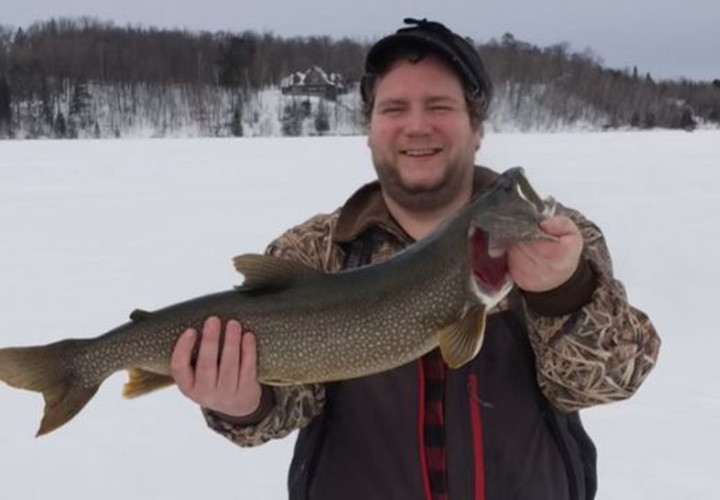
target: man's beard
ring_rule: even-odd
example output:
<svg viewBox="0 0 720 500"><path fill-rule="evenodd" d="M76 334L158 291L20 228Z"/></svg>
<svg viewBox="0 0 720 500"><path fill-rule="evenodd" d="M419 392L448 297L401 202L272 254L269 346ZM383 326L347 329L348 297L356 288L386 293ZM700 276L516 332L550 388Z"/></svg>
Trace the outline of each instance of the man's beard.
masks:
<svg viewBox="0 0 720 500"><path fill-rule="evenodd" d="M445 170L441 178L429 185L413 186L406 183L402 178L397 168L377 159L375 167L380 184L385 194L399 205L410 211L424 213L432 212L448 205L454 201L463 190L465 185L472 177L472 160L466 160L462 166L460 162L451 165Z"/></svg>

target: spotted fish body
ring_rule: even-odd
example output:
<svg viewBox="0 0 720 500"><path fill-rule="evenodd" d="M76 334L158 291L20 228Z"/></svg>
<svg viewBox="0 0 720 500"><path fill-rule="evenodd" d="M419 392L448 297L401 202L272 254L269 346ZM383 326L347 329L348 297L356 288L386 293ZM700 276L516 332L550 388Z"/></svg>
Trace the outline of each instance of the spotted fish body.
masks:
<svg viewBox="0 0 720 500"><path fill-rule="evenodd" d="M171 353L180 334L190 327L200 330L205 319L213 314L225 321L237 317L257 337L259 382L274 385L324 382L364 376L401 366L439 346L448 365L457 368L474 357L480 348L484 329L485 311L502 299L512 286L506 272L497 280L477 279L499 273L479 273L474 269L494 262L487 254L482 264L473 261L472 236L478 230L499 242L548 237L537 227L547 207L531 189L520 169L511 169L501 176L494 186L424 239L385 262L334 274L325 274L302 265L267 256L245 254L235 259L236 268L245 275L245 284L233 290L200 297L152 312L135 311L128 322L95 339L65 340L45 346L0 349L0 379L12 386L42 392L46 401L45 413L38 435L48 433L70 420L84 407L107 377L120 370L129 370L130 376L124 395L132 397L172 384L169 369Z"/></svg>

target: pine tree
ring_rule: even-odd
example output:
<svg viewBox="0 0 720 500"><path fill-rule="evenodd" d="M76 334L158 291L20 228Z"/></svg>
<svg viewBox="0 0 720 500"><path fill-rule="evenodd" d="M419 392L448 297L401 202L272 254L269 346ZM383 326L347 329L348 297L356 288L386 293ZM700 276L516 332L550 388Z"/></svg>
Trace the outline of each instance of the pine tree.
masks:
<svg viewBox="0 0 720 500"><path fill-rule="evenodd" d="M241 37L233 36L225 43L220 46L219 51L219 57L217 62L218 70L218 79L221 86L232 88L244 88L253 87L255 82L252 82L250 76L250 70L255 61L257 49L257 42L254 36L249 35L245 35Z"/></svg>
<svg viewBox="0 0 720 500"><path fill-rule="evenodd" d="M54 118L53 107L54 109L54 98L47 78L42 78L40 89L41 124L42 129L41 134L45 136L51 135L53 130Z"/></svg>
<svg viewBox="0 0 720 500"><path fill-rule="evenodd" d="M648 111L645 116L645 117L643 125L644 128L649 129L655 128L656 124L656 117L654 113L650 111Z"/></svg>
<svg viewBox="0 0 720 500"><path fill-rule="evenodd" d="M230 132L232 136L237 137L242 137L244 134L242 119L242 101L238 101L233 111L232 118L230 126Z"/></svg>
<svg viewBox="0 0 720 500"><path fill-rule="evenodd" d="M67 127L64 115L60 110L55 117L53 129L54 129L54 134L56 138L67 138Z"/></svg>
<svg viewBox="0 0 720 500"><path fill-rule="evenodd" d="M11 89L7 79L4 75L0 77L0 137L7 137L11 135L12 129L12 102Z"/></svg>
<svg viewBox="0 0 720 500"><path fill-rule="evenodd" d="M302 116L301 107L297 105L293 99L290 104L285 105L283 109L282 124L282 131L284 136L299 136L302 132Z"/></svg>
<svg viewBox="0 0 720 500"><path fill-rule="evenodd" d="M682 113L679 123L679 127L687 131L693 131L697 127L697 123L693 116L692 110L688 108L685 108Z"/></svg>
<svg viewBox="0 0 720 500"><path fill-rule="evenodd" d="M77 134L82 130L86 129L90 126L92 117L90 108L91 98L87 83L84 79L78 79L73 86L72 95L70 103L69 116L69 120L72 125L71 129Z"/></svg>
<svg viewBox="0 0 720 500"><path fill-rule="evenodd" d="M315 129L319 135L323 135L328 132L330 128L329 115L324 101L321 101L318 108L314 121Z"/></svg>

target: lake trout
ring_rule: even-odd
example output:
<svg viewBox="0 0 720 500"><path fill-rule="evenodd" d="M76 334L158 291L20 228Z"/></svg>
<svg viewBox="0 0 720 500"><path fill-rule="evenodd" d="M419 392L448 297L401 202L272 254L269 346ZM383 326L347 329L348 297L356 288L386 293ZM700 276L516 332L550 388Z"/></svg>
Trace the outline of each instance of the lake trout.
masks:
<svg viewBox="0 0 720 500"><path fill-rule="evenodd" d="M244 275L244 284L229 291L203 296L151 312L137 310L131 314L130 321L96 338L64 340L44 346L0 349L0 380L13 387L41 392L45 400L44 415L37 436L53 431L77 415L98 390L103 381L118 370L127 370L130 376L123 392L129 399L175 383L170 375L170 358L178 337L189 327L200 331L207 316L219 316L223 322L236 318L257 337L257 376L261 384L277 385L318 383L372 375L411 362L439 346L443 358L450 368L458 368L476 356L482 345L486 313L508 294L513 285L508 270L506 247L514 242L535 239L555 239L541 230L538 223L554 213L553 199L542 200L530 185L519 167L504 172L495 183L425 238L383 262L356 269L329 274L300 264L269 256L249 254L234 258L235 268Z"/></svg>

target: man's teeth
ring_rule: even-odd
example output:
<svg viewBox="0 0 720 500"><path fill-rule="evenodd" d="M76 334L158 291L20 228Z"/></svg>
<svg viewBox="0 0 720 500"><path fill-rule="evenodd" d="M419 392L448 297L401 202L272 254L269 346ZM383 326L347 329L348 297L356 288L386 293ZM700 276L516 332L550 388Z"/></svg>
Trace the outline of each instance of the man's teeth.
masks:
<svg viewBox="0 0 720 500"><path fill-rule="evenodd" d="M404 153L405 154L409 156L425 156L432 155L438 152L439 150L440 149L433 148L430 148L426 149L421 149L405 150Z"/></svg>

